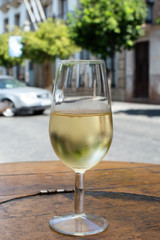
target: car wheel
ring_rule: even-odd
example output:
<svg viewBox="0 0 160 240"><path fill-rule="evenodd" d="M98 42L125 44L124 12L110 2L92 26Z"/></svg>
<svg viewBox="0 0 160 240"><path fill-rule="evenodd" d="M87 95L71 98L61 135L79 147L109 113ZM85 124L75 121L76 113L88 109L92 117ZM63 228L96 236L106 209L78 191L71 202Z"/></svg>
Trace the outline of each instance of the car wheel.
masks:
<svg viewBox="0 0 160 240"><path fill-rule="evenodd" d="M5 99L7 100L3 100L4 105L5 103L6 108L2 113L3 116L7 117L11 117L15 116L16 110L14 105L12 101Z"/></svg>

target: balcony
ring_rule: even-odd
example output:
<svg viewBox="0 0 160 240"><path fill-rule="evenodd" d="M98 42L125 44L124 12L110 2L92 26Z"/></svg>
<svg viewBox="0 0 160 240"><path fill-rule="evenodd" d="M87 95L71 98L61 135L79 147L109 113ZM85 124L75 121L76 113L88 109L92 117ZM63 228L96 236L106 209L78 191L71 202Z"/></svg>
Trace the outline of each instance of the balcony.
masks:
<svg viewBox="0 0 160 240"><path fill-rule="evenodd" d="M2 12L7 12L10 8L11 6L16 7L18 7L21 3L23 0L1 0L0 6L0 10L4 11Z"/></svg>

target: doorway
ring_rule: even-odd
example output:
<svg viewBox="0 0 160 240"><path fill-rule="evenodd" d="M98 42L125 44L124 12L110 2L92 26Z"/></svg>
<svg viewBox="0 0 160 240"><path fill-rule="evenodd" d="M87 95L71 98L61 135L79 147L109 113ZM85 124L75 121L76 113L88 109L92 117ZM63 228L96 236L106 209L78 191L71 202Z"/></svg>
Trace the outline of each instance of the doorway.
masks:
<svg viewBox="0 0 160 240"><path fill-rule="evenodd" d="M135 45L135 82L134 97L137 98L148 98L149 94L149 42L147 41L143 42L140 42Z"/></svg>

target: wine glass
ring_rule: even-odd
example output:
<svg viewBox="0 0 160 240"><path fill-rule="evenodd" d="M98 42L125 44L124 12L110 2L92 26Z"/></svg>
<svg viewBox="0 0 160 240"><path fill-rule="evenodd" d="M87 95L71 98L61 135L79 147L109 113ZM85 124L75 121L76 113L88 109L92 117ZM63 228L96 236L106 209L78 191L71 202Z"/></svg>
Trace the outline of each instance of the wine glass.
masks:
<svg viewBox="0 0 160 240"><path fill-rule="evenodd" d="M80 236L96 234L103 231L108 227L108 223L105 218L98 216L84 213L83 207L84 203L84 189L83 176L85 171L96 165L106 154L111 144L113 131L112 122L111 102L104 61L100 60L63 60L59 62L59 66L56 75L56 79L53 94L50 117L49 130L51 144L56 154L63 163L75 171L75 192L74 213L60 216L56 216L50 220L50 227L56 231L64 234Z"/></svg>

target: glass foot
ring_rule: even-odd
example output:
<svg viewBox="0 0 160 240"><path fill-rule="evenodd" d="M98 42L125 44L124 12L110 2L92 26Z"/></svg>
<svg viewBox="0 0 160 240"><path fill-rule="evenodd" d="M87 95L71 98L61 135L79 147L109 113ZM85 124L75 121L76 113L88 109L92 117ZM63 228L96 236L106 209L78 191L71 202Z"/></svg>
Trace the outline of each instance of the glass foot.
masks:
<svg viewBox="0 0 160 240"><path fill-rule="evenodd" d="M50 221L50 227L54 230L63 234L70 235L80 236L91 235L99 233L107 229L108 225L108 223L106 219L105 218L94 215L78 214L72 214L70 215L56 216L52 219Z"/></svg>

